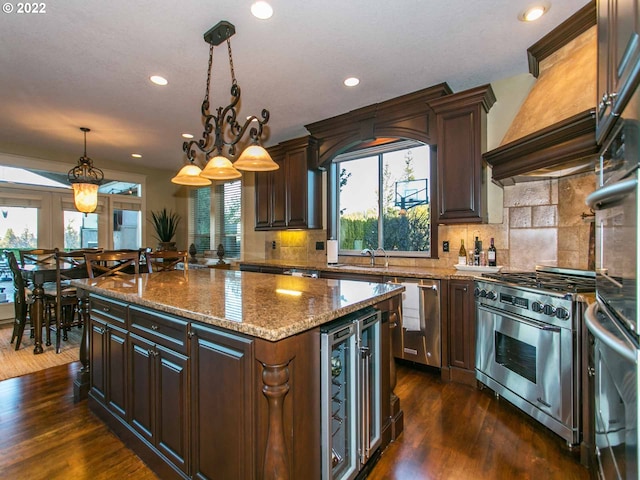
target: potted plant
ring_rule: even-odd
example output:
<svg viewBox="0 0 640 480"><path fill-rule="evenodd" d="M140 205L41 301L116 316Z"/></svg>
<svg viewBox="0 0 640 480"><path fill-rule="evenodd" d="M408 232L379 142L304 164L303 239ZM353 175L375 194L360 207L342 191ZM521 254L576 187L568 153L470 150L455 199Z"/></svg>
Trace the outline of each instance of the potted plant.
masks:
<svg viewBox="0 0 640 480"><path fill-rule="evenodd" d="M169 211L165 208L157 212L151 211L152 216L151 221L153 225L156 233L155 238L159 240L158 250L176 250L176 243L173 239L176 233L181 218L177 213Z"/></svg>

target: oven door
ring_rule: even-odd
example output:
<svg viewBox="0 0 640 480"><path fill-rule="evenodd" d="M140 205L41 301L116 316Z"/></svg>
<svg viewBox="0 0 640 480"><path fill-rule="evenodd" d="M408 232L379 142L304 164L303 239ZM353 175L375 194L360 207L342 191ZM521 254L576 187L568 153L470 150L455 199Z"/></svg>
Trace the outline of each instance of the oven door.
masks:
<svg viewBox="0 0 640 480"><path fill-rule="evenodd" d="M596 289L604 304L633 331L640 332L640 327L637 316L637 281L638 261L637 256L638 214L637 204L639 123L636 119L621 119L614 134L604 147L599 159L598 170L598 189L587 197L586 204L596 212Z"/></svg>
<svg viewBox="0 0 640 480"><path fill-rule="evenodd" d="M571 392L573 388L571 372L572 367L571 354L563 363L563 352L571 352L571 333L561 335L562 329L517 316L479 304L477 308L477 331L476 368L506 389L545 413L565 424L573 425ZM510 399L504 392L495 391Z"/></svg>
<svg viewBox="0 0 640 480"><path fill-rule="evenodd" d="M594 339L595 403L595 426L596 454L598 461L600 478L607 480L614 479L638 479L640 474L638 463L638 376L639 354L638 345L629 337L621 326L606 309L594 302L585 313L585 322Z"/></svg>

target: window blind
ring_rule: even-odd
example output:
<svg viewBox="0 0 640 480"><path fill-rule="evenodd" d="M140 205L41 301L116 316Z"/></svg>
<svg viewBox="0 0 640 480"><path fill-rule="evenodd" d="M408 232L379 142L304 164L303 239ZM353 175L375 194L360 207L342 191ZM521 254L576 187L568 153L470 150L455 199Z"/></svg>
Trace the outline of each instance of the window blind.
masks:
<svg viewBox="0 0 640 480"><path fill-rule="evenodd" d="M232 258L240 258L241 246L241 180L235 181L215 186L215 244L211 246L213 249L217 248L218 244L222 244L225 251L225 257Z"/></svg>
<svg viewBox="0 0 640 480"><path fill-rule="evenodd" d="M191 189L190 198L191 196L191 217L190 221L191 231L191 241L195 246L198 253L201 254L206 250L211 250L210 231L211 197L211 188L200 188L198 189Z"/></svg>

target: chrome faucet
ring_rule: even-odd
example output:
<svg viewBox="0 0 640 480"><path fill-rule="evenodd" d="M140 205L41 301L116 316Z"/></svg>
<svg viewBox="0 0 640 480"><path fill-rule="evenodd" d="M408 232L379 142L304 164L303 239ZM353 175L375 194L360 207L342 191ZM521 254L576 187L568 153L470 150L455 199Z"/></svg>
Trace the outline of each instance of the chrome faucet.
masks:
<svg viewBox="0 0 640 480"><path fill-rule="evenodd" d="M381 250L385 257L385 268L388 268L389 264L388 257L388 255L385 249L381 247L378 247L375 251Z"/></svg>
<svg viewBox="0 0 640 480"><path fill-rule="evenodd" d="M361 255L369 255L370 257L370 264L372 267L375 266L375 254L374 250L367 248L361 251Z"/></svg>

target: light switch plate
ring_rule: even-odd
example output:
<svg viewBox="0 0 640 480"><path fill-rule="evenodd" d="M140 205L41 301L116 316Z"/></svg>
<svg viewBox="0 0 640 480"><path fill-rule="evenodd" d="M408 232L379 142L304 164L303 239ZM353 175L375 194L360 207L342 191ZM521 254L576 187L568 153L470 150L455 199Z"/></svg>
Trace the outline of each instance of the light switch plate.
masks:
<svg viewBox="0 0 640 480"><path fill-rule="evenodd" d="M442 248L444 253L445 252L449 252L449 241L443 241Z"/></svg>

